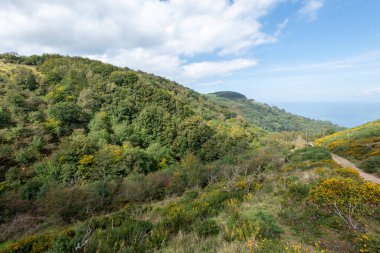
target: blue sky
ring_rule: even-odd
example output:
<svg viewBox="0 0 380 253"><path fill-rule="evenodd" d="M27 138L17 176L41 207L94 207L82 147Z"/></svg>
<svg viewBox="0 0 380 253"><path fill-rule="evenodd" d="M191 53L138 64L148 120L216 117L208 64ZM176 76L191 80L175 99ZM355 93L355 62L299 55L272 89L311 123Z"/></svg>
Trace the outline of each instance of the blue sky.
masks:
<svg viewBox="0 0 380 253"><path fill-rule="evenodd" d="M380 1L374 0L169 0L117 0L113 1L97 0L41 0L37 1L21 0L2 0L0 12L0 52L16 52L23 54L55 53L84 56L161 75L204 93L222 90L234 90L261 101L272 103L283 101L380 101Z"/></svg>
<svg viewBox="0 0 380 253"><path fill-rule="evenodd" d="M231 89L242 92L249 97L268 102L291 101L380 101L380 1L338 0L323 1L323 6L311 17L300 15L299 10L302 6L303 1L286 2L277 6L269 15L262 18L263 30L275 32L276 25L286 19L287 24L276 42L263 45L254 48L249 52L250 56L258 59L258 63L255 67L244 70L216 81L212 78L201 87L196 87L203 92L210 92L214 90L227 90Z"/></svg>

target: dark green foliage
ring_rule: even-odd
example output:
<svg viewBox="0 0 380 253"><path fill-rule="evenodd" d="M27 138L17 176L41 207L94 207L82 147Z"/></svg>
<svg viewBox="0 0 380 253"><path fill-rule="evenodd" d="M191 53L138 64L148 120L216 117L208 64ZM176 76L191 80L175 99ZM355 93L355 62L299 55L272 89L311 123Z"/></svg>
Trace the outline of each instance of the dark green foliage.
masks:
<svg viewBox="0 0 380 253"><path fill-rule="evenodd" d="M35 90L37 87L37 82L35 77L32 71L29 69L23 67L19 67L14 70L14 74L13 79L16 85L25 89Z"/></svg>
<svg viewBox="0 0 380 253"><path fill-rule="evenodd" d="M80 114L80 110L76 104L71 102L60 102L51 106L48 111L48 115L53 118L58 120L63 123L66 124L72 123L78 121Z"/></svg>
<svg viewBox="0 0 380 253"><path fill-rule="evenodd" d="M81 244L85 234L85 228L80 228L76 230L70 229L65 230L57 236L52 244L52 245L48 252L51 253L58 253L75 252L77 247L77 246Z"/></svg>
<svg viewBox="0 0 380 253"><path fill-rule="evenodd" d="M205 220L195 224L194 227L196 232L199 236L204 237L218 234L220 229L218 223L215 221L211 219L206 219L208 220Z"/></svg>
<svg viewBox="0 0 380 253"><path fill-rule="evenodd" d="M323 147L316 147L309 146L302 148L295 151L290 155L289 159L294 163L306 161L317 162L323 160L331 159L331 155L329 150Z"/></svg>
<svg viewBox="0 0 380 253"><path fill-rule="evenodd" d="M42 178L33 178L26 183L22 192L22 197L30 200L37 197L39 194L44 183Z"/></svg>
<svg viewBox="0 0 380 253"><path fill-rule="evenodd" d="M211 94L217 95L219 97L221 97L231 99L241 99L245 100L247 99L246 96L240 93L231 91L221 91L212 93Z"/></svg>
<svg viewBox="0 0 380 253"><path fill-rule="evenodd" d="M0 108L0 128L2 128L8 126L11 122L11 114L3 108L1 106Z"/></svg>
<svg viewBox="0 0 380 253"><path fill-rule="evenodd" d="M375 173L380 174L380 157L378 156L373 156L375 157L370 157L363 161L360 166L362 166L360 167L366 171L366 172L371 173Z"/></svg>
<svg viewBox="0 0 380 253"><path fill-rule="evenodd" d="M131 71L127 70L129 71L115 71L110 74L109 79L112 82L116 84L121 86L122 85L132 84L136 82L137 82L138 78L137 74L135 72Z"/></svg>
<svg viewBox="0 0 380 253"><path fill-rule="evenodd" d="M152 223L145 221L137 221L130 219L126 219L123 224L118 227L104 230L105 231L96 231L89 241L85 248L85 252L128 252L132 253L136 252L146 252L150 249L157 245L149 244L149 240L151 235L150 233L153 227Z"/></svg>
<svg viewBox="0 0 380 253"><path fill-rule="evenodd" d="M289 186L289 192L290 198L293 198L297 200L302 200L308 197L310 186L307 184L295 183L291 183Z"/></svg>
<svg viewBox="0 0 380 253"><path fill-rule="evenodd" d="M282 232L282 231L276 220L272 214L267 213L260 211L256 213L255 218L257 219L260 230L259 234L263 237L268 238L279 238Z"/></svg>

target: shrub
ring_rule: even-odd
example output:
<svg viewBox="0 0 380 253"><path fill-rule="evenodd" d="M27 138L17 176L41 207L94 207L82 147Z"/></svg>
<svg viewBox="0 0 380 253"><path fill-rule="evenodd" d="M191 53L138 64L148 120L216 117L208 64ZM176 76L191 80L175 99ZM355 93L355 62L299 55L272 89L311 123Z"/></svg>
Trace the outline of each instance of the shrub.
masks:
<svg viewBox="0 0 380 253"><path fill-rule="evenodd" d="M0 108L0 128L8 126L11 122L11 114L6 110L1 107Z"/></svg>
<svg viewBox="0 0 380 253"><path fill-rule="evenodd" d="M355 179L361 179L360 174L356 169L352 168L337 168L335 171L337 174L343 177L345 177Z"/></svg>
<svg viewBox="0 0 380 253"><path fill-rule="evenodd" d="M150 222L146 221L137 221L132 219L128 219L119 227L103 230L97 230L91 237L88 243L85 247L85 252L137 252L147 252L152 245L148 243L153 226Z"/></svg>
<svg viewBox="0 0 380 253"><path fill-rule="evenodd" d="M36 253L43 252L47 250L51 247L53 240L54 239L52 235L48 234L44 234L40 235L34 235L26 237L23 238L11 244L4 249L0 251L2 253L9 253L13 252L15 253L19 252L20 253L25 252Z"/></svg>
<svg viewBox="0 0 380 253"><path fill-rule="evenodd" d="M191 154L187 154L181 161L180 165L179 166L179 172L184 179L187 183L188 187L194 186L199 187L205 186L206 185L207 177L205 168L195 155Z"/></svg>
<svg viewBox="0 0 380 253"><path fill-rule="evenodd" d="M182 207L178 206L173 203L167 207L167 209L163 218L162 225L172 233L177 232L182 229L184 230L188 230L189 229L191 224L195 221L196 217L193 216Z"/></svg>
<svg viewBox="0 0 380 253"><path fill-rule="evenodd" d="M52 244L51 248L48 253L59 253L74 252L76 251L76 247L80 242L82 238L83 234L81 233L80 229L75 230L71 229L66 229L57 236Z"/></svg>
<svg viewBox="0 0 380 253"><path fill-rule="evenodd" d="M258 234L265 238L279 238L282 232L281 228L280 227L275 219L273 215L266 213L262 211L259 211L259 212L255 214L255 217L258 222L258 225L260 229Z"/></svg>
<svg viewBox="0 0 380 253"><path fill-rule="evenodd" d="M293 183L289 185L289 196L297 200L301 200L307 197L309 193L309 188L310 186L306 184L298 183Z"/></svg>
<svg viewBox="0 0 380 253"><path fill-rule="evenodd" d="M138 201L138 202L142 201L157 200L161 199L165 196L167 188L169 187L171 180L171 175L169 172L159 171L154 173L150 173L144 177L144 176L136 180L132 180L130 179L125 182L124 186L124 190L125 196L128 201Z"/></svg>
<svg viewBox="0 0 380 253"><path fill-rule="evenodd" d="M78 187L70 188L65 188L57 186L51 186L51 189L47 193L43 200L47 209L47 212L53 215L57 216L61 219L66 222L71 222L77 220L82 220L95 211L97 207L101 205L101 198L88 191L85 190Z"/></svg>
<svg viewBox="0 0 380 253"><path fill-rule="evenodd" d="M251 238L254 238L259 234L260 228L258 224L251 221L247 219L230 219L226 225L224 227L224 236L225 240L230 241L234 241L236 240L241 241L245 241Z"/></svg>
<svg viewBox="0 0 380 253"><path fill-rule="evenodd" d="M379 156L376 156L368 158L361 163L361 168L365 170L366 172L371 173L375 173L380 174L380 158Z"/></svg>
<svg viewBox="0 0 380 253"><path fill-rule="evenodd" d="M294 151L294 153L290 155L290 161L294 163L306 161L316 162L324 160L331 159L331 155L328 149L327 149L323 147L316 147L308 146Z"/></svg>
<svg viewBox="0 0 380 253"><path fill-rule="evenodd" d="M131 171L138 173L143 173L148 174L146 173L151 172L157 169L157 164L155 160L144 151L139 149L128 149L123 156L123 161L126 165L127 167L131 169Z"/></svg>
<svg viewBox="0 0 380 253"><path fill-rule="evenodd" d="M219 233L219 226L216 221L210 219L206 219L208 220L205 220L195 224L194 227L195 232L199 235L199 236L204 237L211 235L215 235Z"/></svg>
<svg viewBox="0 0 380 253"><path fill-rule="evenodd" d="M363 230L359 223L363 216L372 214L376 208L378 208L380 204L380 186L374 183L368 182L363 183L347 178L330 178L319 184L311 190L309 198L311 202L320 208L336 214L351 228L355 230Z"/></svg>
<svg viewBox="0 0 380 253"><path fill-rule="evenodd" d="M44 179L36 177L28 181L27 182L24 187L22 193L22 197L25 199L29 199L29 200L33 199L39 195L41 187L44 185Z"/></svg>
<svg viewBox="0 0 380 253"><path fill-rule="evenodd" d="M14 81L16 85L20 86L27 89L33 90L37 88L37 82L33 73L31 70L23 67L19 67L21 68L17 68L13 71L15 72L13 78Z"/></svg>

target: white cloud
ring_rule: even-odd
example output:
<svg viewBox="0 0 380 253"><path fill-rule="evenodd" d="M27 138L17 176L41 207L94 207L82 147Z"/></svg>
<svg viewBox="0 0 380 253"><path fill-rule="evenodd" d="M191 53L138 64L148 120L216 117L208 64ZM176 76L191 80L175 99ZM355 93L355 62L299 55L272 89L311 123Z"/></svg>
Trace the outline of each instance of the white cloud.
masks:
<svg viewBox="0 0 380 253"><path fill-rule="evenodd" d="M379 87L371 89L364 90L363 93L363 94L368 95L380 95L380 85Z"/></svg>
<svg viewBox="0 0 380 253"><path fill-rule="evenodd" d="M322 8L324 4L324 0L304 0L304 4L302 8L299 11L300 14L310 20L312 20L316 19L318 11Z"/></svg>
<svg viewBox="0 0 380 253"><path fill-rule="evenodd" d="M223 74L227 74L238 70L254 66L258 63L254 60L250 59L233 59L235 60L225 61L211 62L207 61L194 63L183 66L185 76L196 79L198 78L207 77Z"/></svg>
<svg viewBox="0 0 380 253"><path fill-rule="evenodd" d="M215 74L227 73L253 65L254 60L234 59L231 63L240 63L232 67L224 58L236 57L235 54L259 45L276 41L276 34L272 35L263 32L259 19L267 14L280 0L236 0L232 2L228 0L116 0L112 1L96 0L41 0L37 1L23 0L1 0L0 17L0 51L15 51L21 54L48 53L56 53L87 56L120 65L140 69L174 78L184 74L193 78ZM197 55L213 54L220 62L210 63L204 62L185 64L190 59L196 59ZM221 66L228 66L223 69L216 69Z"/></svg>
<svg viewBox="0 0 380 253"><path fill-rule="evenodd" d="M197 86L208 87L208 86L212 86L221 85L225 83L225 81L221 80L218 80L214 81L200 83L196 83Z"/></svg>
<svg viewBox="0 0 380 253"><path fill-rule="evenodd" d="M380 67L380 51L373 51L347 58L333 60L329 61L308 63L298 64L290 64L273 66L269 69L264 72L310 72L331 71L344 70L346 71L351 69L360 70L364 70L369 71L373 70L377 72Z"/></svg>

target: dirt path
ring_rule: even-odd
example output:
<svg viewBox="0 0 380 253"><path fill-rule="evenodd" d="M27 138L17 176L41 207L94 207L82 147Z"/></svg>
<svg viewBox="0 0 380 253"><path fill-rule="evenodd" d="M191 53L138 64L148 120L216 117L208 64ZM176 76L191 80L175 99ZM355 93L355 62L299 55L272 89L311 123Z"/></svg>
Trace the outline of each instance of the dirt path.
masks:
<svg viewBox="0 0 380 253"><path fill-rule="evenodd" d="M357 170L362 178L367 181L370 181L375 183L380 184L380 178L377 177L373 175L367 173L358 168L357 166L348 160L344 158L334 154L332 154L332 157L335 162L344 167L353 168Z"/></svg>

